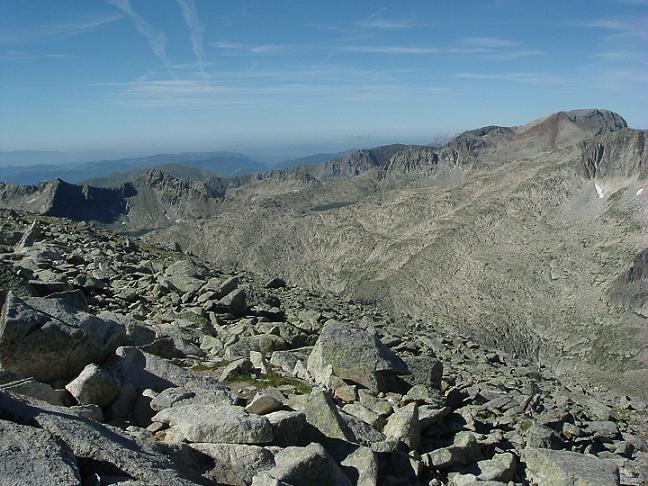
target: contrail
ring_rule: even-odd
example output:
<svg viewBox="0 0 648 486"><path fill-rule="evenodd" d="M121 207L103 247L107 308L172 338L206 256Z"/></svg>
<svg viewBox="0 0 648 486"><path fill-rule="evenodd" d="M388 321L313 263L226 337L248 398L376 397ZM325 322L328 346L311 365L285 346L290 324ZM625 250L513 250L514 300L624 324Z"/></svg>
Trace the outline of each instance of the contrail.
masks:
<svg viewBox="0 0 648 486"><path fill-rule="evenodd" d="M189 28L193 50L198 60L202 75L206 78L204 67L205 63L205 58L203 46L204 34L204 27L199 18L196 6L194 0L177 0L182 12L185 22Z"/></svg>
<svg viewBox="0 0 648 486"><path fill-rule="evenodd" d="M166 35L161 32L156 32L152 25L142 17L133 11L129 0L108 0L108 2L121 10L129 16L138 32L146 38L152 50L174 77L175 75L172 68L172 64L166 53L167 39Z"/></svg>

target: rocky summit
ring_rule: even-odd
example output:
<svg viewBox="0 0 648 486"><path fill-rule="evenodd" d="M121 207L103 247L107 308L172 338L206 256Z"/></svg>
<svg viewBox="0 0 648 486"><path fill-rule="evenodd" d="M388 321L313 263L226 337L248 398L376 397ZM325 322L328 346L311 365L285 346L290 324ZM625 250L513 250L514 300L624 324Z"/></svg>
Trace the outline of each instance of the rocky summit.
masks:
<svg viewBox="0 0 648 486"><path fill-rule="evenodd" d="M0 283L3 305L0 327L0 484L5 485L324 485L642 485L648 484L648 404L640 399L560 381L553 370L523 356L492 349L466 335L391 313L375 304L359 302L289 284L277 275L269 278L204 261L86 223L4 209L0 214ZM631 285L642 277L638 268L621 278L617 285Z"/></svg>

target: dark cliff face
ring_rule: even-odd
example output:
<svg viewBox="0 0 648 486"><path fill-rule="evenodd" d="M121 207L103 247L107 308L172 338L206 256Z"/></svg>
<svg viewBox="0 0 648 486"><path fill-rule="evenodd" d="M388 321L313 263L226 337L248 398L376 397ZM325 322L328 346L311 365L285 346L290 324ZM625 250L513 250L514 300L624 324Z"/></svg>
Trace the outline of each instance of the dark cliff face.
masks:
<svg viewBox="0 0 648 486"><path fill-rule="evenodd" d="M648 131L643 131L626 128L601 137L597 137L586 140L580 145L581 153L581 163L584 174L590 179L609 177L630 177L635 176L640 179L648 178Z"/></svg>
<svg viewBox="0 0 648 486"><path fill-rule="evenodd" d="M127 213L126 196L135 190L132 186L120 188L100 188L88 186L80 186L67 183L61 180L52 181L52 194L49 208L44 214L51 216L65 217L77 221L90 220L108 224L113 223L121 216Z"/></svg>

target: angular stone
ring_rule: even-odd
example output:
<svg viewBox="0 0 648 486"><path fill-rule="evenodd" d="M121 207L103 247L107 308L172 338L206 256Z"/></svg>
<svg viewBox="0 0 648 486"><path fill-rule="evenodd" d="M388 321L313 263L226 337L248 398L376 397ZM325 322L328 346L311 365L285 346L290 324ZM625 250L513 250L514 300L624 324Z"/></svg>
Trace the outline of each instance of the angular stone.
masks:
<svg viewBox="0 0 648 486"><path fill-rule="evenodd" d="M227 307L228 311L232 314L236 316L245 316L248 310L247 301L245 290L241 289L237 289L229 293L219 300L221 304Z"/></svg>
<svg viewBox="0 0 648 486"><path fill-rule="evenodd" d="M119 393L121 387L119 383L112 375L95 364L88 364L75 379L66 385L66 389L82 405L94 404L103 407L109 404Z"/></svg>
<svg viewBox="0 0 648 486"><path fill-rule="evenodd" d="M418 403L411 403L399 409L389 417L388 421L383 430L383 432L387 439L392 439L399 440L406 444L411 449L418 449L421 441L421 430L418 413Z"/></svg>
<svg viewBox="0 0 648 486"><path fill-rule="evenodd" d="M391 404L385 400L377 398L370 392L368 390L360 389L358 392L360 404L366 407L378 415L385 417L391 415L393 412L393 408Z"/></svg>
<svg viewBox="0 0 648 486"><path fill-rule="evenodd" d="M105 320L75 309L56 299L41 298L35 297L22 299L9 292L3 310L0 326L0 363L3 368L25 377L33 377L39 381L48 382L57 379L65 379L74 377L88 364L102 361L120 345L124 338L124 328L116 322Z"/></svg>
<svg viewBox="0 0 648 486"><path fill-rule="evenodd" d="M352 415L348 414L343 411L339 411L340 415L345 422L347 426L351 431L353 436L353 442L362 445L369 446L374 443L385 441L385 436L375 428L364 421Z"/></svg>
<svg viewBox="0 0 648 486"><path fill-rule="evenodd" d="M111 470L119 470L133 479L148 484L172 484L176 486L195 486L197 483L187 477L198 476L195 466L188 464L180 471L176 469L173 460L150 442L133 435L123 433L118 429L106 426L73 413L68 409L41 403L37 406L26 403L0 391L0 416L8 416L17 421L33 423L50 433L66 444L75 456L90 463L103 464ZM16 484L35 484L32 480ZM81 484L78 480L72 484Z"/></svg>
<svg viewBox="0 0 648 486"><path fill-rule="evenodd" d="M19 381L12 385L4 385L3 389L15 395L26 397L34 398L38 400L46 402L53 405L64 406L63 399L67 393L63 390L55 390L50 385L34 381Z"/></svg>
<svg viewBox="0 0 648 486"><path fill-rule="evenodd" d="M480 455L479 447L475 436L470 432L459 432L455 437L451 446L438 449L423 455L424 460L428 463L429 466L438 469L447 469L455 466L466 465L478 460Z"/></svg>
<svg viewBox="0 0 648 486"><path fill-rule="evenodd" d="M479 470L478 480L482 481L496 481L507 482L513 480L515 475L517 464L516 456L510 453L503 453L501 454L496 454L492 459L479 461L476 465Z"/></svg>
<svg viewBox="0 0 648 486"><path fill-rule="evenodd" d="M443 364L439 359L433 356L404 356L403 360L406 364L411 374L406 380L415 385L423 385L427 387L438 389L440 387L443 376Z"/></svg>
<svg viewBox="0 0 648 486"><path fill-rule="evenodd" d="M318 390L314 390L308 397L306 404L303 411L306 417L306 421L327 437L337 439L341 439L349 441L353 441L354 437L353 433L341 416L331 396L326 392Z"/></svg>
<svg viewBox="0 0 648 486"><path fill-rule="evenodd" d="M333 459L320 444L312 443L306 447L288 447L280 451L275 457L275 467L254 477L252 484L253 486L272 484L272 480L291 485L323 485L348 486L352 484Z"/></svg>
<svg viewBox="0 0 648 486"><path fill-rule="evenodd" d="M220 380L224 382L238 375L243 375L248 374L253 371L254 368L252 362L247 358L241 358L233 361L226 366L221 373Z"/></svg>
<svg viewBox="0 0 648 486"><path fill-rule="evenodd" d="M337 321L328 321L325 325L308 360L307 367L310 374L316 382L328 387L331 375L365 386L374 391L388 391L394 375L408 373L408 369L404 362L393 353L374 335L357 326Z"/></svg>
<svg viewBox="0 0 648 486"><path fill-rule="evenodd" d="M217 404L228 405L233 404L232 397L223 393L220 389L189 387L183 387L169 388L156 395L150 402L150 408L157 412L169 408L181 405L197 404L212 405L219 405Z"/></svg>
<svg viewBox="0 0 648 486"><path fill-rule="evenodd" d="M43 239L43 233L39 225L37 220L34 220L24 233L20 240L16 245L14 249L15 253L20 253L32 247L36 241Z"/></svg>
<svg viewBox="0 0 648 486"><path fill-rule="evenodd" d="M177 289L184 293L190 292L194 292L204 285L205 279L208 275L208 270L204 267L189 260L179 260L168 267L165 271L165 275L168 281Z"/></svg>
<svg viewBox="0 0 648 486"><path fill-rule="evenodd" d="M252 445L195 443L190 446L214 459L214 467L205 474L208 478L220 484L226 484L234 486L247 486L251 484L254 476L264 471L271 469L275 464L273 453L266 448Z"/></svg>
<svg viewBox="0 0 648 486"><path fill-rule="evenodd" d="M599 459L593 456L567 451L557 451L546 449L538 449L531 448L522 450L522 460L526 465L527 479L538 484L556 486L591 485L602 486L618 486L620 482L618 468L614 463Z"/></svg>
<svg viewBox="0 0 648 486"><path fill-rule="evenodd" d="M267 418L260 416L248 414L242 407L230 405L212 405L195 404L191 405L181 405L162 410L151 419L155 422L166 423L178 429L186 439L192 442L225 443L232 444L264 444L272 442L272 428Z"/></svg>
<svg viewBox="0 0 648 486"><path fill-rule="evenodd" d="M199 374L178 366L165 359L145 353L133 347L119 347L113 357L103 367L120 380L122 384L130 383L140 392L148 388L160 392L168 388L183 386L190 389L207 389L213 394L221 397L220 402L228 402L233 404L236 400L233 394L224 384L213 378Z"/></svg>
<svg viewBox="0 0 648 486"><path fill-rule="evenodd" d="M265 415L272 427L273 435L273 444L283 447L297 445L303 442L302 432L306 423L306 417L303 412L293 411L277 411Z"/></svg>
<svg viewBox="0 0 648 486"><path fill-rule="evenodd" d="M260 415L265 415L280 410L284 406L283 402L272 396L264 394L257 394L249 404L244 409L249 413Z"/></svg>
<svg viewBox="0 0 648 486"><path fill-rule="evenodd" d="M15 424L4 420L0 420L0 485L23 485L36 484L44 486L75 486L81 484L81 476L73 453L50 433L39 428Z"/></svg>
<svg viewBox="0 0 648 486"><path fill-rule="evenodd" d="M340 465L342 470L355 486L374 486L378 484L378 479L379 469L376 454L370 449L366 447L360 446L348 455L342 460Z"/></svg>
<svg viewBox="0 0 648 486"><path fill-rule="evenodd" d="M358 403L351 403L346 405L342 409L343 411L363 421L372 426L377 428L381 428L385 423L385 419L362 405Z"/></svg>
<svg viewBox="0 0 648 486"><path fill-rule="evenodd" d="M286 287L286 283L283 279L278 277L274 277L266 282L264 286L267 289L277 289Z"/></svg>

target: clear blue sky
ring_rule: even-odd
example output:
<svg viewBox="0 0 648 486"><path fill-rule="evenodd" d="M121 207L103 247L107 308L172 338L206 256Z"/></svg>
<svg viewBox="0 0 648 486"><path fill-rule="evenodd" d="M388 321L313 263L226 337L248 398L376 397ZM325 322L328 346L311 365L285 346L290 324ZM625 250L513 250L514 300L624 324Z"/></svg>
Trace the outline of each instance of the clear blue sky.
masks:
<svg viewBox="0 0 648 486"><path fill-rule="evenodd" d="M0 150L32 149L65 150L204 150L258 143L297 143L334 140L388 139L425 142L439 135L488 124L516 125L555 111L586 107L602 107L620 112L633 127L648 128L648 0L472 0L417 1L295 0L251 1L193 0L0 0Z"/></svg>

